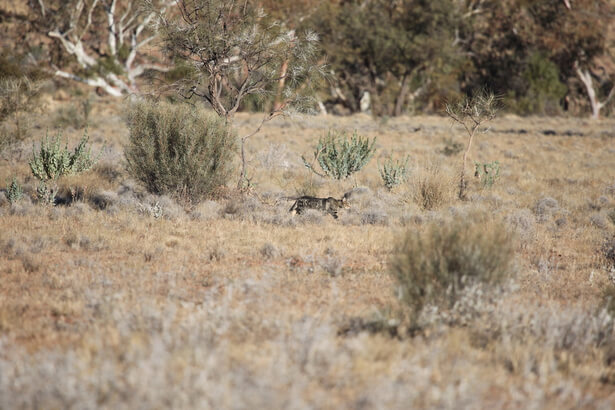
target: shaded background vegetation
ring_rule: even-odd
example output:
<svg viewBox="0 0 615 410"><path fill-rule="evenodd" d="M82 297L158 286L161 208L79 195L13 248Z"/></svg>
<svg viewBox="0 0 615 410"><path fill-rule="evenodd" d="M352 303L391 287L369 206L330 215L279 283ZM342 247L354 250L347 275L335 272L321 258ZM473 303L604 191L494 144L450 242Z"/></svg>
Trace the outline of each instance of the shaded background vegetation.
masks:
<svg viewBox="0 0 615 410"><path fill-rule="evenodd" d="M330 77L322 81L317 100L321 109L338 114L368 111L380 117L422 112L441 112L445 102L466 95L472 95L475 89L486 88L502 97L508 110L520 114L558 115L567 112L573 115L610 115L613 109L611 100L615 63L613 59L613 5L608 0L576 0L569 9L562 0L300 0L263 0L252 2L281 24L283 29L300 31L311 30L319 35L322 48L321 61L327 64ZM41 3L47 6L46 15L42 15L40 1L21 2L7 1L0 8L2 35L6 38L4 54L18 53L29 55L52 72L57 68L88 78L110 72L121 77L127 58L126 50L111 54L106 44L105 8L101 6L92 16L93 23L82 38L85 50L97 59L96 70L79 67L75 57L68 54L60 41L49 36L50 29L65 32L69 29L71 8L50 0ZM158 81L176 81L186 70L185 62L175 66L170 59L161 67L165 55L153 46L149 49L140 49L135 62L145 67L143 76L136 83L160 85ZM245 100L242 110L270 110L276 103L276 94L273 89L269 97L258 101ZM13 70L7 63L16 59L9 56L1 60L0 76ZM594 105L604 103L599 107L592 107L588 94L591 87L596 95ZM118 14L126 11L128 2L117 1ZM170 6L168 13L177 13Z"/></svg>

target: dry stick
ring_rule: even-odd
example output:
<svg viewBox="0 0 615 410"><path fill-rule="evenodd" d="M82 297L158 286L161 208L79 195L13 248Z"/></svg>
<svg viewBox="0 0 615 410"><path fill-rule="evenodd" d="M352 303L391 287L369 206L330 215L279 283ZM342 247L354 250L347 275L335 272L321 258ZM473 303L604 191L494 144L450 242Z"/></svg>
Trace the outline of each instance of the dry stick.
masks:
<svg viewBox="0 0 615 410"><path fill-rule="evenodd" d="M242 137L241 140L241 145L240 149L242 166L241 165L241 170L240 177L238 181L237 188L241 190L244 182L246 178L246 168L245 145L246 141L251 137L258 133L261 129L264 124L277 116L282 114L282 110L271 112L263 118L258 127L254 131L249 134Z"/></svg>
<svg viewBox="0 0 615 410"><path fill-rule="evenodd" d="M466 196L466 192L467 183L465 179L465 172L467 160L467 157L471 147L474 135L476 128L472 128L471 133L469 130L469 137L467 147L464 153L463 157L463 161L461 173L460 184L459 199L464 200Z"/></svg>
<svg viewBox="0 0 615 410"><path fill-rule="evenodd" d="M314 165L316 161L322 152L324 151L325 147L323 146L315 153L314 158L311 163L309 169L310 171L311 169L310 176L310 190L314 189L313 188L313 175L312 172L323 178L326 178L326 176L317 172L314 168Z"/></svg>
<svg viewBox="0 0 615 410"><path fill-rule="evenodd" d="M475 124L470 128L462 119L455 115L451 113L449 114L453 120L463 125L469 135L468 139L468 143L465 151L463 157L462 167L460 181L459 199L464 200L466 196L466 192L467 183L465 179L465 171L466 167L467 159L473 140L474 135L480 124L480 121L471 116L469 117Z"/></svg>

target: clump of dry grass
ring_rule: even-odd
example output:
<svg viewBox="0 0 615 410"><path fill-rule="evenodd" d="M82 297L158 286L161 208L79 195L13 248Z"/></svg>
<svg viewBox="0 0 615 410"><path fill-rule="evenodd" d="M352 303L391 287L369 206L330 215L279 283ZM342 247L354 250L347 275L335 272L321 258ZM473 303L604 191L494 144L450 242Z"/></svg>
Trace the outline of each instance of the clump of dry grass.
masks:
<svg viewBox="0 0 615 410"><path fill-rule="evenodd" d="M544 196L535 202L534 208L534 212L537 217L539 222L544 222L550 219L560 209L559 204L557 200L548 196Z"/></svg>
<svg viewBox="0 0 615 410"><path fill-rule="evenodd" d="M412 196L413 200L424 210L431 210L436 209L448 203L452 200L454 187L452 178L443 171L439 164L432 162L424 168L419 169L415 174L414 178L411 182Z"/></svg>
<svg viewBox="0 0 615 410"><path fill-rule="evenodd" d="M609 224L607 217L604 213L595 213L591 215L590 214L589 220L591 224L592 225L597 228L604 230L608 228Z"/></svg>
<svg viewBox="0 0 615 410"><path fill-rule="evenodd" d="M515 231L522 244L526 245L534 239L536 235L536 219L530 210L526 208L514 210L507 214L505 218L506 223Z"/></svg>
<svg viewBox="0 0 615 410"><path fill-rule="evenodd" d="M342 271L344 264L344 260L335 249L331 248L327 248L323 256L319 259L319 263L322 270L326 272L333 277L338 276L342 273Z"/></svg>
<svg viewBox="0 0 615 410"><path fill-rule="evenodd" d="M205 221L217 219L220 215L221 207L220 203L215 201L210 200L206 200L195 207L191 210L190 217L195 220Z"/></svg>
<svg viewBox="0 0 615 410"><path fill-rule="evenodd" d="M411 316L416 319L425 305L431 304L450 309L458 299L461 292L464 288L476 283L483 283L489 285L500 283L511 276L513 269L513 261L514 255L512 243L509 233L501 224L486 220L481 221L465 218L461 220L432 223L423 231L409 231L398 246L390 263L390 271L399 286L402 301L409 308Z"/></svg>
<svg viewBox="0 0 615 410"><path fill-rule="evenodd" d="M274 245L270 243L266 243L260 248L259 252L262 257L267 260L274 259L278 257L282 254L280 250Z"/></svg>

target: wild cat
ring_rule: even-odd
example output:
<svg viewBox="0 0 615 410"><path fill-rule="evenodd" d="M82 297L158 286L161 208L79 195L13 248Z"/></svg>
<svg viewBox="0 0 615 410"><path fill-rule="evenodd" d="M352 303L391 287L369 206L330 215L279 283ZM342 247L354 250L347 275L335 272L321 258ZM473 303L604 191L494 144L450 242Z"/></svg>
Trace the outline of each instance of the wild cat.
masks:
<svg viewBox="0 0 615 410"><path fill-rule="evenodd" d="M351 192L348 192L339 200L332 197L324 198L320 198L311 196L291 197L286 197L283 199L296 200L289 210L293 214L300 214L307 209L313 209L325 212L331 215L336 219L338 218L338 211L343 208L346 209L350 208L349 199Z"/></svg>

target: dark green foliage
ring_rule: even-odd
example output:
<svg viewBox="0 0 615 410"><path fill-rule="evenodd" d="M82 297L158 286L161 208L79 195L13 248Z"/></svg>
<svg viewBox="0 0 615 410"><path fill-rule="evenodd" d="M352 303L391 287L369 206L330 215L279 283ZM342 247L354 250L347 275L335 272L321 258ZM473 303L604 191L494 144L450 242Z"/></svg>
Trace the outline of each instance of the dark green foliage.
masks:
<svg viewBox="0 0 615 410"><path fill-rule="evenodd" d="M425 305L430 304L450 309L458 299L460 293L466 286L478 283L490 285L500 283L512 273L514 252L511 239L505 228L500 224L474 218L454 221L450 223L431 223L424 231L410 230L397 247L390 263L390 271L399 286L401 299L408 307L412 316L416 318Z"/></svg>
<svg viewBox="0 0 615 410"><path fill-rule="evenodd" d="M361 170L369 161L374 153L375 138L370 142L369 138L360 136L355 130L350 139L345 132L339 132L331 129L326 136L321 137L315 150L314 155L325 175L338 180L346 179L352 174ZM305 166L312 171L316 172L303 156L302 158Z"/></svg>
<svg viewBox="0 0 615 410"><path fill-rule="evenodd" d="M366 1L349 1L340 3L324 2L306 23L313 27L322 36L322 43L331 66L337 77L337 84L345 97L332 102L342 103L353 112L359 111L359 103L364 91L370 91L373 111L376 115L401 115L416 96L424 97L422 102L435 102L455 91L457 71L462 60L461 55L453 46L458 17L453 1L447 0L404 0L397 2L382 0Z"/></svg>
<svg viewBox="0 0 615 410"><path fill-rule="evenodd" d="M390 190L406 181L408 176L408 163L409 157L406 157L404 161L398 160L393 160L392 156L383 163L382 169L379 164L378 167L379 171L386 188Z"/></svg>
<svg viewBox="0 0 615 410"><path fill-rule="evenodd" d="M521 91L524 94L514 96L514 100L507 103L511 107L515 107L515 111L524 114L548 114L552 115L560 113L560 101L565 95L567 91L567 87L560 81L558 67L541 53L535 53L530 56L526 67L521 76L527 88Z"/></svg>
<svg viewBox="0 0 615 410"><path fill-rule="evenodd" d="M462 88L467 93L486 84L498 94L509 96L508 107L523 114L539 113L553 114L559 112L558 97L568 92L569 96L580 93L573 88L564 90L561 84L572 85L576 82L575 63L585 67L597 57L608 54L607 34L613 18L613 4L607 0L576 0L572 10L567 10L562 1L540 1L507 0L496 2L485 2L480 4L480 13L476 13L462 26L459 34L464 48L470 57L472 69L465 70L461 78ZM531 77L533 84L527 83Z"/></svg>
<svg viewBox="0 0 615 410"><path fill-rule="evenodd" d="M200 109L186 105L173 105L166 103L140 102L130 107L127 119L130 134L125 153L128 173L142 183L148 191L157 194L170 194L187 201L197 202L205 197L212 195L215 189L226 183L231 171L232 158L236 150L236 136L225 123L224 119Z"/></svg>

